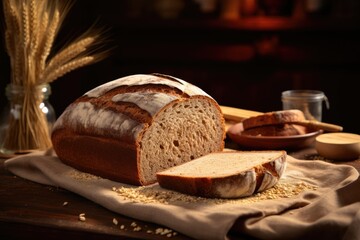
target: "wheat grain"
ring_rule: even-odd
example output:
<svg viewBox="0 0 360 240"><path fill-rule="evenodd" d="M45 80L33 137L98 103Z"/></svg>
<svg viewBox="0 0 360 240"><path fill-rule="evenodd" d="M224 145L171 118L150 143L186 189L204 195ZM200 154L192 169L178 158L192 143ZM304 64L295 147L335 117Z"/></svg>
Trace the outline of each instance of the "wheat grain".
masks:
<svg viewBox="0 0 360 240"><path fill-rule="evenodd" d="M15 12L8 1L5 1L4 4L4 14L5 24L10 27L8 27L5 32L5 39L6 49L11 58L14 53L15 49L15 42L13 36L13 34L17 34L16 33L12 31L16 31L17 27L15 26L17 25L16 22L17 18L15 16Z"/></svg>
<svg viewBox="0 0 360 240"><path fill-rule="evenodd" d="M31 39L30 46L30 55L32 59L35 55L36 54L39 42L39 12L36 10L38 6L35 0L31 0L30 7L30 32L31 36L30 41ZM41 1L39 2L43 2L45 1ZM36 70L37 69L33 70L36 71Z"/></svg>
<svg viewBox="0 0 360 240"><path fill-rule="evenodd" d="M21 48L24 52L25 55L29 45L30 39L29 14L29 10L25 1L22 4L21 15L22 29L21 34L22 32L22 40L23 48Z"/></svg>
<svg viewBox="0 0 360 240"><path fill-rule="evenodd" d="M17 38L20 34L20 29L19 16L16 9L9 1L5 1L4 3L5 17L6 25L10 26L6 29L6 50L7 50L10 57L10 62L12 70L13 68L12 75L12 79L15 81L19 75L19 71L18 62L19 54L16 47Z"/></svg>
<svg viewBox="0 0 360 240"><path fill-rule="evenodd" d="M38 24L37 17L36 4L35 0L30 0L29 7L29 15L30 29L31 39L34 40L35 40L33 36L34 36L34 34L37 30L37 22Z"/></svg>
<svg viewBox="0 0 360 240"><path fill-rule="evenodd" d="M317 187L301 181L298 182L288 183L281 182L269 189L251 196L237 199L230 199L206 198L188 195L173 191L160 188L157 185L144 187L145 186L135 187L118 187L120 188L113 187L112 191L116 192L122 198L133 202L144 203L152 203L169 204L178 202L193 203L220 204L249 204L261 201L273 199L290 198L299 195L301 192L309 190L316 190Z"/></svg>
<svg viewBox="0 0 360 240"><path fill-rule="evenodd" d="M41 80L44 82L51 82L60 77L64 75L73 70L86 65L90 63L94 60L94 57L92 56L88 56L77 59L75 59L63 65L51 72L48 76L43 76L45 77Z"/></svg>
<svg viewBox="0 0 360 240"><path fill-rule="evenodd" d="M90 36L80 40L71 44L67 47L62 50L55 56L49 62L46 67L43 73L43 77L48 75L56 69L63 65L67 63L87 50L88 47L96 40L95 37Z"/></svg>
<svg viewBox="0 0 360 240"><path fill-rule="evenodd" d="M80 213L79 216L79 220L84 222L85 221L86 221L85 213Z"/></svg>
<svg viewBox="0 0 360 240"><path fill-rule="evenodd" d="M42 53L42 49L44 49L46 38L46 33L48 28L49 22L49 13L46 11L44 11L42 15L42 20L40 24L40 28L38 30L39 39L38 40L38 48L36 53L34 57L32 58L37 59L36 64L36 72L40 74L42 73L41 66L42 62L38 60L41 58Z"/></svg>
<svg viewBox="0 0 360 240"><path fill-rule="evenodd" d="M57 32L58 24L60 20L60 14L58 10L56 10L53 16L54 16L52 20L52 21L48 27L47 31L48 33L45 38L44 43L43 49L42 53L40 57L40 69L42 72L45 68L45 63L52 47L55 36Z"/></svg>

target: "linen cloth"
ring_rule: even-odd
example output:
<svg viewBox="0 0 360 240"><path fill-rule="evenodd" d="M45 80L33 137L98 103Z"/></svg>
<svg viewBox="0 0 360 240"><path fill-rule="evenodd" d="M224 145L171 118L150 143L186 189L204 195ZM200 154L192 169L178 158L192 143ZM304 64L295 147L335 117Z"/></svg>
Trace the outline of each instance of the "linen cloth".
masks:
<svg viewBox="0 0 360 240"><path fill-rule="evenodd" d="M90 175L84 178L80 172L62 163L52 149L11 158L5 161L5 168L17 176L39 183L63 188L82 196L112 211L137 219L152 222L163 225L195 239L232 239L234 235L238 238L275 239L340 239L347 240L360 239L360 183L358 171L353 167L347 165L333 164L318 160L299 160L287 155L287 167L285 173L278 184L289 184L304 183L315 187L307 189L295 196L246 202L236 202L226 201L218 203L200 200L193 202L183 201L179 199L165 203L159 202L137 202L120 195L114 188L118 189L122 187L136 189L140 187L129 185ZM152 188L158 191L168 191L155 184L142 189Z"/></svg>

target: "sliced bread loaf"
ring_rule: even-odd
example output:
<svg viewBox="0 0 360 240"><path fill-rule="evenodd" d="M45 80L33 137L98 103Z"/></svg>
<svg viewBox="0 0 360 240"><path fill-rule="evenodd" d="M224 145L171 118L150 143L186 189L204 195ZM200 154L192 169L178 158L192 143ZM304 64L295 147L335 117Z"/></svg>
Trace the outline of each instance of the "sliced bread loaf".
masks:
<svg viewBox="0 0 360 240"><path fill-rule="evenodd" d="M161 187L192 195L213 198L236 198L249 196L257 192L261 192L274 186L281 177L286 167L286 160L287 152L282 151L235 151L211 153L186 163L157 173L157 179Z"/></svg>
<svg viewBox="0 0 360 240"><path fill-rule="evenodd" d="M57 155L63 162L82 171L91 173L106 178L134 185L147 185L156 182L156 172L175 166L212 152L222 151L224 147L225 127L222 112L217 102L201 89L183 80L171 76L158 74L136 74L114 80L92 89L69 105L55 123L52 134L52 143Z"/></svg>

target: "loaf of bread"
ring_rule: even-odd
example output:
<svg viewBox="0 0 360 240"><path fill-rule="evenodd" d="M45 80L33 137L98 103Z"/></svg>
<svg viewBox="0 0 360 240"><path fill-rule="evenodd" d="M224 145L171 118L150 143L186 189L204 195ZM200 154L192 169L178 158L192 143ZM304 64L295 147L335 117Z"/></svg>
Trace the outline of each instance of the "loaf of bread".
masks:
<svg viewBox="0 0 360 240"><path fill-rule="evenodd" d="M261 127L269 125L287 124L304 121L305 119L304 113L300 110L295 109L292 109L288 110L284 110L268 112L263 114L247 118L242 121L243 126L244 130L245 130L257 127Z"/></svg>
<svg viewBox="0 0 360 240"><path fill-rule="evenodd" d="M277 151L235 151L212 153L201 157L197 159L169 169L157 173L158 184L162 187L191 195L212 198L236 198L249 196L255 193L263 191L272 187L276 184L283 174L286 168L286 159L287 153L281 150Z"/></svg>
<svg viewBox="0 0 360 240"><path fill-rule="evenodd" d="M113 180L135 185L146 185L156 182L156 173L160 171L183 163L213 152L222 151L224 147L225 131L224 119L218 103L210 96L199 88L180 79L171 76L158 74L138 74L124 77L101 85L91 90L69 105L55 123L51 138L55 152L64 163L80 170Z"/></svg>

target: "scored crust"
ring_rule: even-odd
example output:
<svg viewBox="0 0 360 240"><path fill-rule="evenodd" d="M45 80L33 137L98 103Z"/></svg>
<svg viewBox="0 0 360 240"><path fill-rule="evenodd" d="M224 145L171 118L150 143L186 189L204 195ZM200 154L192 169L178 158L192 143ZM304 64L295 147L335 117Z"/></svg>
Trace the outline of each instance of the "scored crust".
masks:
<svg viewBox="0 0 360 240"><path fill-rule="evenodd" d="M175 167L157 173L157 179L161 187L177 191L186 194L203 197L212 198L236 198L249 196L273 187L279 180L283 174L286 168L286 151L232 151L212 153Z"/></svg>
<svg viewBox="0 0 360 240"><path fill-rule="evenodd" d="M252 117L247 118L242 121L244 130L251 129L251 128L263 126L270 125L282 124L298 122L304 121L305 119L304 113L300 110L296 109L291 109L289 110L285 110L269 112L259 115Z"/></svg>

